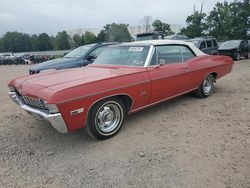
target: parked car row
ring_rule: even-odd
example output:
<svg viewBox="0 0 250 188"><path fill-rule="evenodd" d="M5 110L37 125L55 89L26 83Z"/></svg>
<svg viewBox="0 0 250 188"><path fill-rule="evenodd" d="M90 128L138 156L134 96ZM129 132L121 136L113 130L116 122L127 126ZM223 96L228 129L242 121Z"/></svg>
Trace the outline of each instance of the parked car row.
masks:
<svg viewBox="0 0 250 188"><path fill-rule="evenodd" d="M202 37L198 37L190 39L186 36L178 33L178 34L168 36L164 37L164 39L173 40L185 40L185 41L194 43L196 46L198 48L205 53L211 55L219 55L217 54L229 56L235 61L237 61L242 57L249 58L250 46L250 45L249 41L245 40L234 40L226 41L218 45L216 38L209 36ZM155 32L153 33L147 33L139 34L137 35L137 39L138 41L142 40L159 39L163 39L163 35L164 34Z"/></svg>
<svg viewBox="0 0 250 188"><path fill-rule="evenodd" d="M21 57L15 56L14 54L8 53L6 54L4 54L0 56L0 65L6 65L17 64L15 65L20 64L27 64L27 62Z"/></svg>
<svg viewBox="0 0 250 188"><path fill-rule="evenodd" d="M93 62L101 53L107 46L111 45L118 44L117 42L111 42L109 43L102 43L85 45L77 48L73 50L61 58L48 61L41 63L30 68L29 73L31 74L35 74L41 72L53 70L57 70L70 68L74 68L78 67L85 66Z"/></svg>
<svg viewBox="0 0 250 188"><path fill-rule="evenodd" d="M187 93L193 92L198 97L205 98L211 95L214 90L214 82L232 71L233 62L231 58L224 56L207 56L192 43L179 40L150 40L116 44L106 44L103 46L93 45L81 47L74 50L61 59L64 68L69 68L65 65L80 61L85 63L80 66L89 65L82 68L78 68L48 72L30 75L14 79L8 84L10 90L9 95L13 101L17 104L24 110L38 118L49 121L54 128L61 133L65 133L74 131L84 128L89 135L100 140L109 138L117 134L121 128L126 116L130 114L159 103ZM46 69L45 63L42 68L37 67L30 70L36 73ZM57 65L56 62L48 62Z"/></svg>
<svg viewBox="0 0 250 188"><path fill-rule="evenodd" d="M246 40L234 40L226 41L220 44L220 46L219 47L218 43L214 37L200 37L188 40L193 43L202 51L207 54L212 55L223 55L230 56L233 60L237 61L242 57L247 58L247 60L250 56L250 45L248 41Z"/></svg>
<svg viewBox="0 0 250 188"><path fill-rule="evenodd" d="M0 65L10 65L27 64L33 64L40 63L56 58L52 56L51 57L49 56L32 56L28 54L16 55L15 55L11 53L7 53L0 56Z"/></svg>

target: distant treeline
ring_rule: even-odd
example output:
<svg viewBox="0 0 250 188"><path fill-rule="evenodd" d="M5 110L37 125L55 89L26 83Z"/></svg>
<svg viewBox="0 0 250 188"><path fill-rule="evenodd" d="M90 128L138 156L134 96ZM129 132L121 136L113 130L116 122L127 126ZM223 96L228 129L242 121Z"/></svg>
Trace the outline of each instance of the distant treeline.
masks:
<svg viewBox="0 0 250 188"><path fill-rule="evenodd" d="M186 21L187 23L187 27L182 29L180 33L186 34L189 38L208 35L213 36L217 38L217 40L222 41L234 39L250 39L250 0L234 0L233 2L229 3L227 0L222 3L218 2L215 6L212 11L207 14L203 13L203 4L198 12L194 7L193 14L187 17Z"/></svg>
<svg viewBox="0 0 250 188"><path fill-rule="evenodd" d="M191 38L196 37L205 36L207 35L216 37L218 41L223 41L233 39L250 39L249 32L250 34L250 0L236 0L230 3L226 1L222 3L218 2L215 6L212 11L207 14L203 13L203 4L198 12L194 7L193 14L187 17L186 22L188 26L181 30L181 33L186 35ZM128 30L128 24L119 24L114 23L105 25L104 27L97 36L90 32L87 32L81 35L75 35L71 38L66 31L58 32L56 36L50 36L46 33L42 33L38 35L29 35L24 33L14 32L7 32L0 40L0 52L17 52L38 51L61 50L67 50L86 44L98 42L111 42L115 41L118 42L131 41L132 38ZM143 27L146 27L145 33L152 26L155 31L162 32L165 36L173 33L168 23L165 23L157 19L151 22L151 16L145 16L142 21Z"/></svg>
<svg viewBox="0 0 250 188"><path fill-rule="evenodd" d="M80 35L77 34L72 37L69 36L66 31L58 32L56 36L50 36L46 33L42 33L38 35L31 35L23 33L17 32L9 32L5 33L3 37L0 40L0 52L22 52L39 51L62 50L68 50L82 45L99 42L110 41L131 41L132 38L128 30L128 24L118 24L112 23L114 24L107 24L101 32L97 36L90 32L85 32L84 34Z"/></svg>

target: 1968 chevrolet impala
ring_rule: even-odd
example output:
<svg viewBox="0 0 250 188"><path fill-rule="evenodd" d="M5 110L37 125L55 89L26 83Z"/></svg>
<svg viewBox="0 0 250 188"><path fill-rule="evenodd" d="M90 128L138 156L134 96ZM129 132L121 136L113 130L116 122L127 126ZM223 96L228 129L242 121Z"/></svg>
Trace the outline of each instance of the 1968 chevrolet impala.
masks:
<svg viewBox="0 0 250 188"><path fill-rule="evenodd" d="M221 56L210 56L206 55L198 49L191 43L181 41L167 40L155 40L153 41L144 41L121 44L109 47L96 59L94 63L83 68L50 72L34 75L25 76L12 80L9 84L10 91L9 94L13 101L20 105L22 109L35 116L49 121L54 128L62 133L74 131L78 129L85 128L88 134L98 139L104 139L112 137L118 132L122 125L126 115L140 110L166 100L179 96L189 92L194 92L198 97L205 98L209 96L214 90L214 81L231 72L233 64L231 57Z"/></svg>

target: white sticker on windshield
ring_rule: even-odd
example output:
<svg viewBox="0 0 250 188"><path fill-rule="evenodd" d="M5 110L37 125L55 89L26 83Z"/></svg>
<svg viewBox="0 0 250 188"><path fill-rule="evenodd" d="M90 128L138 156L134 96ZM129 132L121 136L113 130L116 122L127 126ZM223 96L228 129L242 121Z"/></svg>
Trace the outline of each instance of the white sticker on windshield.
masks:
<svg viewBox="0 0 250 188"><path fill-rule="evenodd" d="M144 48L145 47L131 47L127 50L130 51L137 52L141 52Z"/></svg>

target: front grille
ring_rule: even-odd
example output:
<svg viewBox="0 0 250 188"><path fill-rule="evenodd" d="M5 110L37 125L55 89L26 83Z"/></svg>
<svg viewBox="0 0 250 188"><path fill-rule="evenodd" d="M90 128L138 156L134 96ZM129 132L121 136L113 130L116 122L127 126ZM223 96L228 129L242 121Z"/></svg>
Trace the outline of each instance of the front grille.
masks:
<svg viewBox="0 0 250 188"><path fill-rule="evenodd" d="M40 73L33 70L29 70L29 74L33 74Z"/></svg>
<svg viewBox="0 0 250 188"><path fill-rule="evenodd" d="M40 99L36 99L29 97L25 96L21 96L21 97L23 101L26 105L34 107L40 109L45 110L46 108L44 102Z"/></svg>
<svg viewBox="0 0 250 188"><path fill-rule="evenodd" d="M233 54L231 51L225 51L227 50L223 51L225 50L220 50L219 53L221 55L229 55L229 56Z"/></svg>

